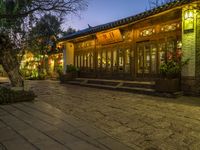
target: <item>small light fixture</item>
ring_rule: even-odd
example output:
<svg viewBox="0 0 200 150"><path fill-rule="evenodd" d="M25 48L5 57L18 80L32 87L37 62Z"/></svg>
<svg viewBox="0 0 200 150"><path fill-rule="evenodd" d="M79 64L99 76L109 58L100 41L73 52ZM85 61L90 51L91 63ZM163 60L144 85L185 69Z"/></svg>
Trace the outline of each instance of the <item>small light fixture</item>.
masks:
<svg viewBox="0 0 200 150"><path fill-rule="evenodd" d="M194 13L192 9L187 9L189 10L185 10L184 15L185 20L189 19L193 19L194 17Z"/></svg>
<svg viewBox="0 0 200 150"><path fill-rule="evenodd" d="M187 33L194 32L194 10L192 9L188 9L184 11L184 33L186 34Z"/></svg>

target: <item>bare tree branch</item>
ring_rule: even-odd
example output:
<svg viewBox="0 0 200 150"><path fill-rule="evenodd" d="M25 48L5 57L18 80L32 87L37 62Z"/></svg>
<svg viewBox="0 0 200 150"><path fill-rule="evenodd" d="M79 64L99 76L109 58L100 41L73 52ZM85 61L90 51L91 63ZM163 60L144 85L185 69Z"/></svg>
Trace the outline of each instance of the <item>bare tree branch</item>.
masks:
<svg viewBox="0 0 200 150"><path fill-rule="evenodd" d="M79 11L83 10L87 7L87 3L86 0L30 0L23 0L23 2L26 1L23 9L19 9L21 10L14 13L2 12L0 12L0 19L5 19L3 18L10 19L14 19L23 17L27 17L29 14L38 13L43 13L43 14L47 12L51 13L55 13L59 15L66 15L75 13L75 14ZM19 5L22 5L20 0L16 0L16 3L19 3Z"/></svg>

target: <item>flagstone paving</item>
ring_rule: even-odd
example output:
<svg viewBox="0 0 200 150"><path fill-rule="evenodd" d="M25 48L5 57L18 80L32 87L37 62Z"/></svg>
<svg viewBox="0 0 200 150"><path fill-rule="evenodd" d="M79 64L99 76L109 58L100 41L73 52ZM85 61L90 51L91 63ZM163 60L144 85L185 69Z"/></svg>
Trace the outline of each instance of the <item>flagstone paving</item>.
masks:
<svg viewBox="0 0 200 150"><path fill-rule="evenodd" d="M40 100L35 102L26 102L0 106L0 150L131 150L133 149L112 138L103 132L91 125L71 115L68 115L60 110Z"/></svg>
<svg viewBox="0 0 200 150"><path fill-rule="evenodd" d="M135 149L154 150L200 150L200 98L188 97L182 97L175 99L156 97L123 92L91 88L72 85L63 85L56 81L46 80L48 81L33 81L26 83L35 91L38 96L35 103L31 105L26 103L12 106L8 106L3 109L11 109L13 113L11 117L23 116L22 121L27 122L23 126L18 123L15 123L14 127L20 131L20 136L26 136L30 138L29 141L43 147L40 140L28 136L31 134L35 135L42 134L41 139L49 138L53 136L58 138L56 140L60 142L62 146L67 145L69 149L72 147L71 143L75 143L77 137L93 143L92 147L96 144L95 148L103 146L101 144L106 145L108 149L121 150L125 150L123 147L124 145L116 141L119 141ZM70 118L73 116L82 120L88 124L95 126L99 130L92 130L86 125L82 125L83 122L78 123L73 119L68 123L74 124L80 130L75 132L71 126L67 125L65 133L61 132L55 132L54 126L65 127L65 123L60 123L58 119L62 119L66 115ZM48 109L42 109L43 105L48 106L45 103L51 104L47 108L55 107L67 114L65 114L55 111L51 111ZM42 111L57 117L53 122L51 117L46 118L39 112L41 111ZM20 127L26 128L27 123L35 128L31 130L21 130ZM22 106L21 111L27 112L26 114L13 110L13 107L17 108ZM46 123L34 118L39 116L45 119ZM81 147L83 143L79 141L76 145L77 149ZM19 136L19 135L7 129L10 135ZM72 134L72 132L75 139L71 138L72 142L66 142L69 138ZM46 127L44 131L37 130L36 132L34 129L38 129ZM102 135L102 132L111 136L112 138ZM51 140L51 145L55 146L55 140ZM34 117L32 119L28 119L29 113ZM36 113L31 112L37 109L41 110ZM8 118L7 125L10 121L10 125L12 128L12 123ZM34 119L37 124L32 124ZM26 139L24 139L19 142L23 143ZM85 149L89 149L86 145ZM84 132L87 136L83 134Z"/></svg>

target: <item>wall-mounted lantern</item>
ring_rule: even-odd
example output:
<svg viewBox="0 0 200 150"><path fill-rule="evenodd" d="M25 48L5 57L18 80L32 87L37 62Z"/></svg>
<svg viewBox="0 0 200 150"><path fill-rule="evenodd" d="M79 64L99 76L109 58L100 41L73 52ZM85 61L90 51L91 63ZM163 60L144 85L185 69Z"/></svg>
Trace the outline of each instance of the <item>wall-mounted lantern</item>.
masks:
<svg viewBox="0 0 200 150"><path fill-rule="evenodd" d="M185 20L189 19L193 19L194 17L194 11L191 9L189 9L185 11L184 14Z"/></svg>
<svg viewBox="0 0 200 150"><path fill-rule="evenodd" d="M194 30L194 10L192 9L188 9L184 11L184 33L193 32Z"/></svg>

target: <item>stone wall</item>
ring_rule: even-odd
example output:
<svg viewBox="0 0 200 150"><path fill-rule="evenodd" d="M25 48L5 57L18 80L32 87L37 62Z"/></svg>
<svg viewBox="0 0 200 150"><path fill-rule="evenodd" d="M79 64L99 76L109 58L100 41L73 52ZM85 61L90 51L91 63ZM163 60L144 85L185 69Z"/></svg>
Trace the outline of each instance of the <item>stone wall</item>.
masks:
<svg viewBox="0 0 200 150"><path fill-rule="evenodd" d="M196 38L196 86L197 94L199 94L200 96L200 14L198 14L197 17L197 31L196 35L197 33Z"/></svg>
<svg viewBox="0 0 200 150"><path fill-rule="evenodd" d="M181 86L183 92L184 92L185 95L200 96L200 89L199 82L200 84L200 79L196 78L184 77L182 77L181 84L182 88Z"/></svg>
<svg viewBox="0 0 200 150"><path fill-rule="evenodd" d="M200 95L200 19L198 15L197 10L194 10L194 29L188 32L185 31L184 26L185 21L184 14L185 10L189 8L183 8L182 17L183 22L182 29L183 27L182 34L182 40L183 46L182 48L184 56L183 55L183 60L189 58L190 60L188 65L183 68L182 73L182 89L186 95Z"/></svg>

